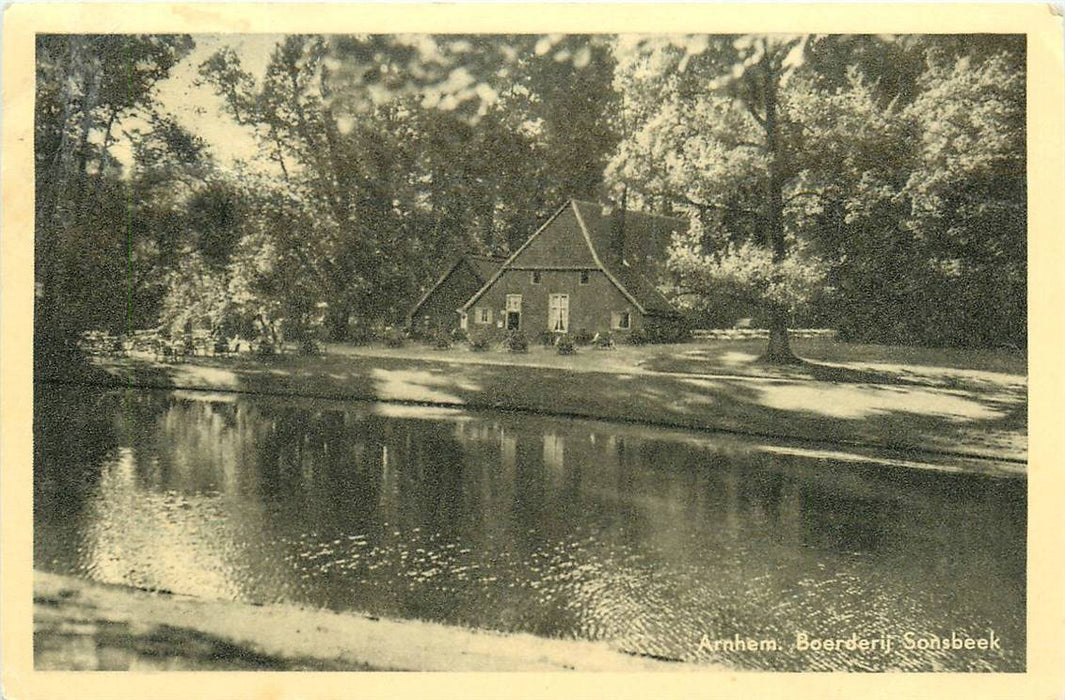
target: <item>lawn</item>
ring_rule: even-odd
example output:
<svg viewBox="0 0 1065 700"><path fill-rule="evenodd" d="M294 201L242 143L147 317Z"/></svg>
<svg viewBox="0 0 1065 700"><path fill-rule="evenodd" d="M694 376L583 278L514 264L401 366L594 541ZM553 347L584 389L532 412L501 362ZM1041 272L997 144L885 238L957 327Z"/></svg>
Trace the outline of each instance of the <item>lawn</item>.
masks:
<svg viewBox="0 0 1065 700"><path fill-rule="evenodd" d="M717 342L598 351L584 348L574 357L562 357L548 348L532 348L525 355L500 352L474 353L462 347L441 351L428 348L330 347L325 355L314 357L287 355L264 361L256 358L196 358L189 362L169 365L143 359L115 359L102 362L116 383L155 387L237 391L344 399L377 400L439 405L459 409L502 409L738 433L768 440L792 440L858 449L899 451L956 458L971 457L1024 463L1027 447L1026 381L1024 375L933 365L842 362L837 358L779 371L750 361L728 362L754 349L750 343ZM878 365L878 370L861 369L866 365Z"/></svg>
<svg viewBox="0 0 1065 700"><path fill-rule="evenodd" d="M511 353L498 346L484 352L473 352L463 343L444 351L413 343L401 348L387 348L379 345L355 346L336 344L328 347L329 354L344 356L400 358L421 360L525 366L596 372L693 374L791 379L809 379L841 383L863 383L928 386L980 391L1010 390L1023 392L1026 387L1026 357L1017 351L978 349L941 349L849 343L830 340L797 338L792 340L793 351L805 361L802 365L781 367L762 364L757 361L767 342L761 339L737 340L713 340L667 345L619 345L610 351L581 347L576 355L562 357L551 347L531 345L527 353Z"/></svg>

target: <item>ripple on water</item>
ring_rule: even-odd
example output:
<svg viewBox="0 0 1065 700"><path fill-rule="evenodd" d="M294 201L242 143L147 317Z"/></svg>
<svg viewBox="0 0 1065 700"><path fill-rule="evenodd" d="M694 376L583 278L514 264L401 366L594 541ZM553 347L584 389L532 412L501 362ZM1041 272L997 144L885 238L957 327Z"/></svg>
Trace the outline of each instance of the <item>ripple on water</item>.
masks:
<svg viewBox="0 0 1065 700"><path fill-rule="evenodd" d="M64 478L60 463L35 466L47 476L35 493L35 557L39 565L104 581L211 597L301 604L552 636L602 640L631 653L765 670L1021 670L1024 666L1024 488L948 475L921 475L803 457L665 437L650 431L572 421L508 422L507 417L469 415L462 423L381 416L343 405L300 406L242 399L222 405L162 399L134 411L119 401L110 420L125 431L88 463L90 486ZM790 646L797 631L823 637L963 633L980 635L993 625L1007 648L984 656L897 649L895 653L798 652ZM777 652L742 653L701 644L738 636L778 640Z"/></svg>

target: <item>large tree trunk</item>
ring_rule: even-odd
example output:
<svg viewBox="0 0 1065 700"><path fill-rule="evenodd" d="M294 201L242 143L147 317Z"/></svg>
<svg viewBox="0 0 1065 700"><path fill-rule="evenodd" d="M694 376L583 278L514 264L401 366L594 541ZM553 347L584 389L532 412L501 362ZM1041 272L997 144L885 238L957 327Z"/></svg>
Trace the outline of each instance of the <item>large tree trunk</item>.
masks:
<svg viewBox="0 0 1065 700"><path fill-rule="evenodd" d="M774 364L798 364L802 361L791 351L787 326L787 317L782 309L773 309L769 324L769 338L766 350L760 359L764 362Z"/></svg>
<svg viewBox="0 0 1065 700"><path fill-rule="evenodd" d="M767 55L765 59L764 106L764 125L768 166L765 199L765 243L772 251L774 265L780 265L786 257L785 235L783 219L783 191L784 185L782 145L780 141L777 105L778 66L774 57ZM769 340L767 348L761 359L765 362L777 364L792 364L800 362L790 349L787 328L787 310L775 304L770 310Z"/></svg>

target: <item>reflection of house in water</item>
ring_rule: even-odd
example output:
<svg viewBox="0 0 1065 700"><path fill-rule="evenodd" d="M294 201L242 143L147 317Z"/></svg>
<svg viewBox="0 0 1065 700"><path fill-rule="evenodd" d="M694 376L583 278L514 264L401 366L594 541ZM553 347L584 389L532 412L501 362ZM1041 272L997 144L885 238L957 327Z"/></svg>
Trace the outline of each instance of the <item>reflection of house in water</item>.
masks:
<svg viewBox="0 0 1065 700"><path fill-rule="evenodd" d="M552 485L556 488L561 485L564 470L565 450L565 439L560 435L553 433L544 433L543 438L543 459L548 478L552 480Z"/></svg>

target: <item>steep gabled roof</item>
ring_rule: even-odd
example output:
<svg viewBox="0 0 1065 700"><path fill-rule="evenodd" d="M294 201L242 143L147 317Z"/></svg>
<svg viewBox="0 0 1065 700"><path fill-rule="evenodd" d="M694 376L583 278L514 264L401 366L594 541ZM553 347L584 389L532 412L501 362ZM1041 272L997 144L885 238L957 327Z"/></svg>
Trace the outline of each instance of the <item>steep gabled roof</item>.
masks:
<svg viewBox="0 0 1065 700"><path fill-rule="evenodd" d="M673 312L673 308L648 277L663 261L673 234L687 229L687 222L675 218L629 211L607 211L600 204L578 200L570 200L558 210L520 247L495 272L460 310L468 310L505 270L512 269L522 253L568 209L572 209L594 266L603 271L615 286L641 313L660 314ZM623 256L619 256L612 242L616 226L623 226L625 243Z"/></svg>
<svg viewBox="0 0 1065 700"><path fill-rule="evenodd" d="M675 312L673 307L651 280L663 267L669 246L675 233L687 230L688 223L682 219L628 210L608 209L597 203L573 199L573 204L587 233L589 244L607 275L642 313L662 314ZM623 227L624 235L623 255L619 256L613 241L616 227Z"/></svg>
<svg viewBox="0 0 1065 700"><path fill-rule="evenodd" d="M441 285L463 264L467 265L474 276L484 285L500 267L505 259L489 256L470 254L465 254L456 258L442 275L418 300L408 313L408 319L413 318L420 308Z"/></svg>
<svg viewBox="0 0 1065 700"><path fill-rule="evenodd" d="M612 242L614 227L623 227L625 236L624 259L629 265L644 271L664 263L670 244L675 233L687 230L688 224L685 220L672 217L629 210L609 209L597 203L573 200L587 226L594 246L601 259L609 264L618 264Z"/></svg>
<svg viewBox="0 0 1065 700"><path fill-rule="evenodd" d="M465 256L465 260L469 263L476 276L481 280L482 284L488 280L499 268L505 260L505 258L470 254Z"/></svg>
<svg viewBox="0 0 1065 700"><path fill-rule="evenodd" d="M470 308L498 278L502 273L535 240L539 234L548 228L555 219L571 206L572 202L568 202L561 207L517 249L514 253L510 255L489 279L485 283L459 310L464 312Z"/></svg>

